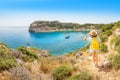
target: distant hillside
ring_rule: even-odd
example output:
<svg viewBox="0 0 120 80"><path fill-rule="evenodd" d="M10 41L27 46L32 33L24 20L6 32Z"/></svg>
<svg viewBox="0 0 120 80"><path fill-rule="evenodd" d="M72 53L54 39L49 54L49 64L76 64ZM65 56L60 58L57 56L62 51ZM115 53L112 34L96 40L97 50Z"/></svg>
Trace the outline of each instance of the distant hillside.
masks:
<svg viewBox="0 0 120 80"><path fill-rule="evenodd" d="M30 32L43 32L56 31L62 31L70 29L75 30L79 30L90 29L90 26L95 26L100 27L104 25L105 24L91 24L89 23L81 25L82 24L74 23L62 23L58 21L36 21L32 23L31 22L29 29Z"/></svg>

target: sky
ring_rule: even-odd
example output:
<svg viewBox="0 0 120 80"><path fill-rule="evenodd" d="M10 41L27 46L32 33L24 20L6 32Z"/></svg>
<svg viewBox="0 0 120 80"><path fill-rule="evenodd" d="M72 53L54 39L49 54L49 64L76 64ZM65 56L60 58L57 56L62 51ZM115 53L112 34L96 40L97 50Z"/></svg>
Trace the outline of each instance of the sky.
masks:
<svg viewBox="0 0 120 80"><path fill-rule="evenodd" d="M57 20L61 22L68 22L84 24L87 23L108 23L115 22L120 20L120 0L0 0L0 26L28 26L33 22L37 20L39 20L52 21Z"/></svg>

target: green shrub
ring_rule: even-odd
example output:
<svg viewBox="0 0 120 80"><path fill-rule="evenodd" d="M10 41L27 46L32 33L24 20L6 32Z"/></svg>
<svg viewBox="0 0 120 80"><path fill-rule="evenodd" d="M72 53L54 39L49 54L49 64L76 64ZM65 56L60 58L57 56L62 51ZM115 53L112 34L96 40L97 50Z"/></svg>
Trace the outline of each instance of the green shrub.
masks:
<svg viewBox="0 0 120 80"><path fill-rule="evenodd" d="M103 44L100 44L100 51L103 52L108 52L108 48L107 45Z"/></svg>
<svg viewBox="0 0 120 80"><path fill-rule="evenodd" d="M2 43L0 43L0 45L4 46L4 48L8 48L8 46L6 44Z"/></svg>
<svg viewBox="0 0 120 80"><path fill-rule="evenodd" d="M71 77L70 80L94 80L94 77L86 71L81 71L80 73Z"/></svg>
<svg viewBox="0 0 120 80"><path fill-rule="evenodd" d="M117 48L118 53L120 54L120 44Z"/></svg>
<svg viewBox="0 0 120 80"><path fill-rule="evenodd" d="M117 36L116 38L115 36L114 43L116 47L120 45L120 36Z"/></svg>
<svg viewBox="0 0 120 80"><path fill-rule="evenodd" d="M111 30L114 26L114 24L107 24L101 27L102 32L105 32L107 30Z"/></svg>
<svg viewBox="0 0 120 80"><path fill-rule="evenodd" d="M103 42L107 41L109 36L112 35L112 31L110 30L108 30L100 34L101 41Z"/></svg>
<svg viewBox="0 0 120 80"><path fill-rule="evenodd" d="M28 49L29 56L33 56L34 58L38 59L38 55L33 52L29 50Z"/></svg>
<svg viewBox="0 0 120 80"><path fill-rule="evenodd" d="M17 49L23 52L23 54L25 54L29 56L33 56L34 58L38 58L38 56L33 52L27 49L27 48L23 46Z"/></svg>
<svg viewBox="0 0 120 80"><path fill-rule="evenodd" d="M108 36L112 35L112 31L111 30L107 30L107 31L103 33L106 34Z"/></svg>
<svg viewBox="0 0 120 80"><path fill-rule="evenodd" d="M61 67L56 67L58 68L54 69L52 73L54 80L64 80L70 76L71 74L72 69L70 67L64 66L59 66Z"/></svg>
<svg viewBox="0 0 120 80"><path fill-rule="evenodd" d="M115 70L119 70L120 68L120 53L119 55L115 55L113 58L112 63L113 67Z"/></svg>
<svg viewBox="0 0 120 80"><path fill-rule="evenodd" d="M8 51L0 49L0 70L5 70L10 68L15 67L17 66L17 62L16 61L12 55L12 53L11 55Z"/></svg>
<svg viewBox="0 0 120 80"><path fill-rule="evenodd" d="M120 54L110 54L108 57L108 61L109 59L112 63L113 68L116 70L120 69Z"/></svg>
<svg viewBox="0 0 120 80"><path fill-rule="evenodd" d="M4 58L5 59L13 58L12 54L11 54L6 50L0 48L0 56Z"/></svg>
<svg viewBox="0 0 120 80"><path fill-rule="evenodd" d="M105 33L109 36L113 34L112 31L113 30L110 30Z"/></svg>
<svg viewBox="0 0 120 80"><path fill-rule="evenodd" d="M119 21L115 23L115 28L120 28L120 21Z"/></svg>
<svg viewBox="0 0 120 80"><path fill-rule="evenodd" d="M0 58L0 70L3 70L8 69L14 67L18 66L17 65L17 63L15 59L5 59L1 57Z"/></svg>
<svg viewBox="0 0 120 80"><path fill-rule="evenodd" d="M100 36L101 42L104 42L108 40L108 36L105 34L101 34Z"/></svg>
<svg viewBox="0 0 120 80"><path fill-rule="evenodd" d="M23 55L24 55L23 58L24 61L33 61L34 59L38 59L38 55L31 51L26 48L27 47L22 46L17 49L21 51L22 51Z"/></svg>
<svg viewBox="0 0 120 80"><path fill-rule="evenodd" d="M113 53L114 54L110 54L107 58L110 62L111 61L114 59L115 54Z"/></svg>
<svg viewBox="0 0 120 80"><path fill-rule="evenodd" d="M26 63L27 61L30 62L34 61L35 58L31 57L27 55L24 55L22 58Z"/></svg>
<svg viewBox="0 0 120 80"><path fill-rule="evenodd" d="M111 44L114 44L115 46L115 50L117 50L120 54L120 36L118 36L114 38L111 42Z"/></svg>

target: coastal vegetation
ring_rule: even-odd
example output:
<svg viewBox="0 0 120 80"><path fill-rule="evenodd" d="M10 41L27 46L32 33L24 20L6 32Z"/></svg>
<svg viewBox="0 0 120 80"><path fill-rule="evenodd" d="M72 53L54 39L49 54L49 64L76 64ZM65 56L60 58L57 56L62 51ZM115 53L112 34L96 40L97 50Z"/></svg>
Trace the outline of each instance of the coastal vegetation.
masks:
<svg viewBox="0 0 120 80"><path fill-rule="evenodd" d="M101 41L103 42L107 41L109 36L112 35L112 31L110 30L109 30L102 32L100 35Z"/></svg>
<svg viewBox="0 0 120 80"><path fill-rule="evenodd" d="M113 44L114 44L116 50L120 53L120 35L118 36L117 36L110 42Z"/></svg>
<svg viewBox="0 0 120 80"><path fill-rule="evenodd" d="M108 61L109 59L112 63L112 65L115 70L119 70L120 68L120 54L118 54L112 53L114 54L110 54L108 57Z"/></svg>
<svg viewBox="0 0 120 80"><path fill-rule="evenodd" d="M17 65L17 63L15 59L12 55L11 53L10 55L10 50L7 46L2 43L1 42L2 46L0 46L0 70L4 70L9 69L13 67L16 67Z"/></svg>
<svg viewBox="0 0 120 80"><path fill-rule="evenodd" d="M61 67L56 67L58 68L54 69L52 73L54 80L64 80L70 76L71 76L72 69L70 67L64 66L59 66Z"/></svg>
<svg viewBox="0 0 120 80"><path fill-rule="evenodd" d="M112 63L113 67L115 70L119 70L120 68L120 54L116 55L113 57Z"/></svg>
<svg viewBox="0 0 120 80"><path fill-rule="evenodd" d="M96 68L92 63L91 54L90 55L88 50L90 45L90 44L87 45L83 48L70 53L64 55L56 56L50 55L50 53L49 52L45 50L41 50L33 47L27 46L29 47L21 46L16 49L12 49L7 46L6 44L2 43L0 43L0 80L111 80L118 80L120 79L119 74L120 76L120 37L119 33L120 27L120 21L110 24L100 24L102 25L96 24L94 25L96 29L97 29L101 32L99 34L102 41L101 40L100 46L99 63L99 67ZM36 22L38 23L46 25L47 24L51 25L51 27L55 25L59 25L58 28L61 29L60 27L60 23L56 21L57 22L51 24L51 22L45 22L45 23L40 21ZM82 25L85 29L89 29L91 25L92 24L86 24L87 26L85 27ZM67 24L63 23L66 29L71 29L66 26ZM72 23L68 25L72 25L71 28L73 25L73 23ZM78 28L79 30L80 25L79 27L75 27L76 29Z"/></svg>
<svg viewBox="0 0 120 80"><path fill-rule="evenodd" d="M22 46L17 49L23 53L23 57L22 57L24 61L34 61L34 59L38 59L38 55L37 55L30 49L25 48L27 47Z"/></svg>
<svg viewBox="0 0 120 80"><path fill-rule="evenodd" d="M107 45L106 45L102 43L100 45L100 51L101 53L108 52L108 48Z"/></svg>
<svg viewBox="0 0 120 80"><path fill-rule="evenodd" d="M72 76L70 80L94 80L94 78L91 74L86 71L81 71L79 74Z"/></svg>
<svg viewBox="0 0 120 80"><path fill-rule="evenodd" d="M115 37L111 40L111 44L114 45L114 50L118 52L110 55L109 54L109 58L112 62L113 67L115 70L119 70L120 68L120 35L119 35Z"/></svg>

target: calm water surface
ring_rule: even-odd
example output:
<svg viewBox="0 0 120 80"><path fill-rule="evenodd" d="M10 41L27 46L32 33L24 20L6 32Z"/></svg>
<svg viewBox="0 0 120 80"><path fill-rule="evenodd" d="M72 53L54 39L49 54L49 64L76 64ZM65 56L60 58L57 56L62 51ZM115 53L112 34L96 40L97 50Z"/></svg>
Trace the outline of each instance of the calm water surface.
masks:
<svg viewBox="0 0 120 80"><path fill-rule="evenodd" d="M52 32L36 33L32 33L28 32L28 28L19 28L13 27L10 27L6 28L0 28L0 42L6 43L8 46L15 49L19 47L20 46L28 46L29 43L30 45L31 46L36 47L40 49L44 49L48 50L51 54L55 55L59 55L64 54L70 52L72 52L80 48L83 48L88 42L83 40L83 37L88 33L87 31L81 32L74 32L70 31L66 32ZM66 36L70 36L70 38L69 39L65 39Z"/></svg>

